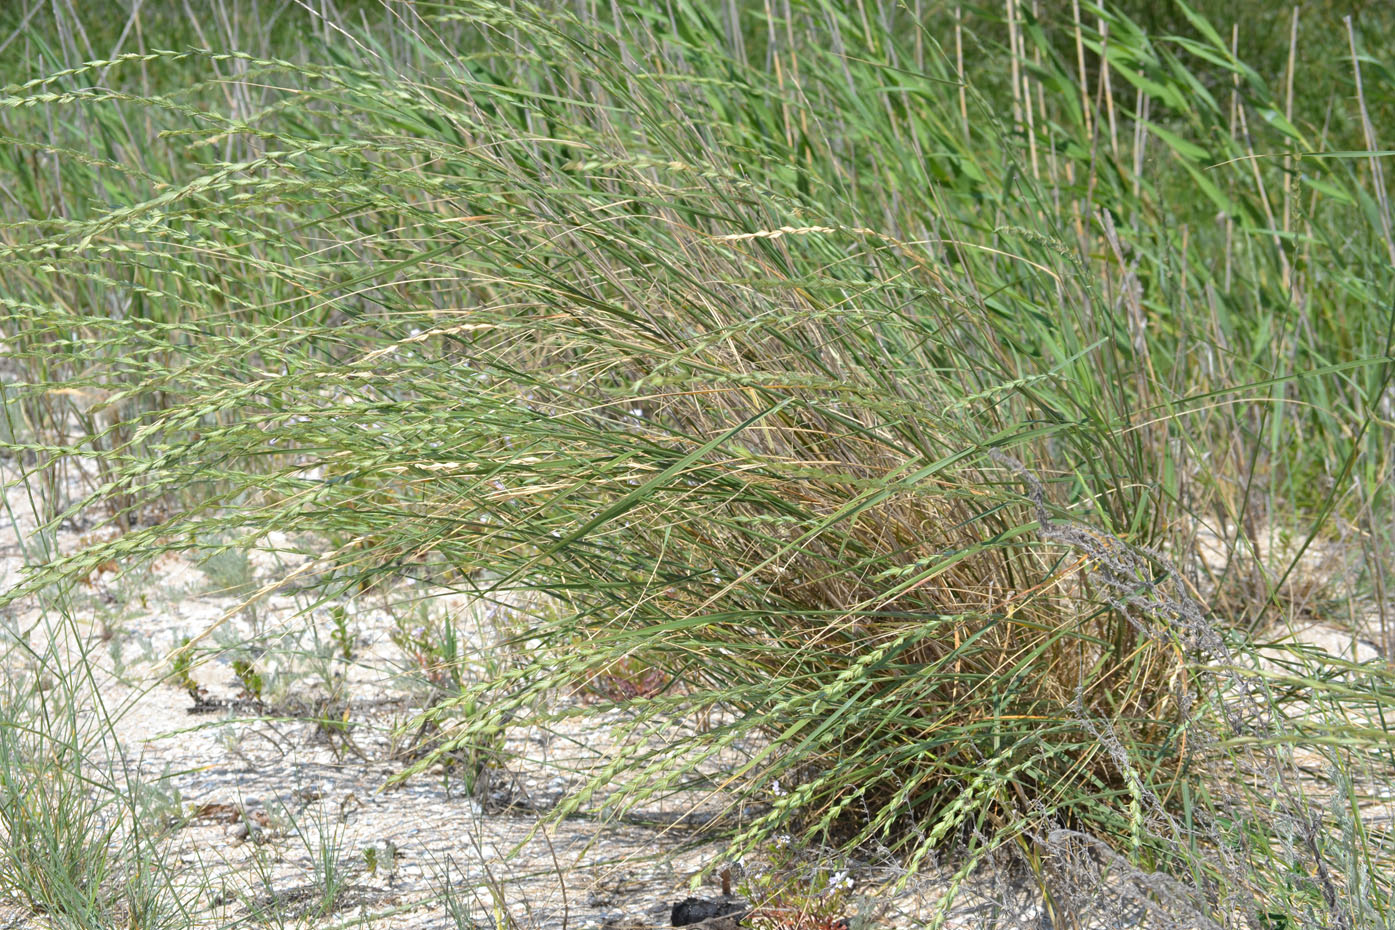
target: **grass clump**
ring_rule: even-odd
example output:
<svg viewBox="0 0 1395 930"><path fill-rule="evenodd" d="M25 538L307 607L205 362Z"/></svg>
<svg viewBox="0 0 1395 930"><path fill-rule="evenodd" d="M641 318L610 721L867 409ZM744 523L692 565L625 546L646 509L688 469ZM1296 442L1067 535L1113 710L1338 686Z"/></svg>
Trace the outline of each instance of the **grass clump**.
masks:
<svg viewBox="0 0 1395 930"><path fill-rule="evenodd" d="M0 104L12 137L0 160L39 192L54 182L33 167L41 154L66 192L61 218L20 199L3 234L6 356L26 374L11 392L45 440L28 448L49 469L96 456L106 469L96 495L128 533L35 573L29 591L111 559L285 530L333 541L319 562L326 584L361 590L406 574L498 599L547 597L554 605L515 637L515 658L429 710L440 741L417 765L493 753L506 729L569 714L556 695L623 669L656 669L661 687L630 696L632 744L556 810L635 806L699 775L736 746L755 747L725 775L748 799L784 790L732 839L736 853L794 829L813 841L888 845L912 872L946 849L960 854L955 887L988 853L1014 849L1061 902L1101 893L1089 876L1165 874L1176 892L1137 891L1135 906L1226 926L1279 914L1340 924L1387 915L1389 847L1352 803L1315 804L1309 796L1358 798L1384 773L1389 676L1365 668L1342 679L1258 664L1247 638L1290 574L1259 585L1260 604L1203 603L1195 573L1198 528L1211 528L1229 553L1222 577L1254 562L1258 519L1292 521L1308 547L1336 526L1361 527L1380 552L1388 509L1392 222L1372 128L1359 117L1315 125L1187 6L1188 34L1152 37L1121 12L1090 6L1053 20L1008 3L1007 14L822 2L713 17L699 6L620 3L605 17L464 1L405 22L390 44L342 26L324 54L151 50L67 69L10 88ZM130 147L138 124L171 158L88 154L91 138ZM717 707L729 721L666 744L640 738ZM1317 790L1298 779L1295 752L1316 753L1335 774ZM403 641L423 666L450 668L455 644ZM19 119L34 110L65 115L46 137ZM217 72L227 66L244 98L230 108ZM181 503L167 519L141 527L156 501ZM1371 68L1351 30L1353 71Z"/></svg>
<svg viewBox="0 0 1395 930"><path fill-rule="evenodd" d="M146 782L120 763L113 764L108 749L114 739L100 701L92 699L88 657L76 642L74 625L41 623L22 633L7 620L0 630L5 673L0 688L0 860L0 899L55 927L92 928L129 925L158 928L176 925L188 911L182 888L177 884L160 844L176 825L178 802L163 796L159 785Z"/></svg>

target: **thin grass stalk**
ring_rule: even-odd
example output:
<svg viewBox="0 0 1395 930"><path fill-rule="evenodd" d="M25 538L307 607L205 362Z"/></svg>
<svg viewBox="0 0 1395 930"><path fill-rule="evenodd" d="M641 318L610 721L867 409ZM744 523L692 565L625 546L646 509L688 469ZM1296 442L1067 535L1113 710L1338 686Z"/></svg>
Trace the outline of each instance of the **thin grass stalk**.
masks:
<svg viewBox="0 0 1395 930"><path fill-rule="evenodd" d="M1357 103L1361 121L1362 130L1368 150L1374 153L1379 151L1375 131L1370 119L1366 101L1361 69L1351 17L1346 15L1343 20L1347 32L1349 48L1352 61ZM1377 155L1371 155L1369 163L1373 181L1374 195L1380 208L1380 217L1385 236L1389 259L1395 265L1395 234L1392 230L1391 214L1381 161Z"/></svg>

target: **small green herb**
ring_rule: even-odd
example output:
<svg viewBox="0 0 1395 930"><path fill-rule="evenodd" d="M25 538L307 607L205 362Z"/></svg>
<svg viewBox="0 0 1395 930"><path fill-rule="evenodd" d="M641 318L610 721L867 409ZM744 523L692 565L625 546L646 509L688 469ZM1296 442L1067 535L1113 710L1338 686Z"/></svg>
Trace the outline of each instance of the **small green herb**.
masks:
<svg viewBox="0 0 1395 930"><path fill-rule="evenodd" d="M258 700L262 699L265 682L263 676L256 668L253 662L249 660L239 658L232 661L233 672L241 683L246 694Z"/></svg>

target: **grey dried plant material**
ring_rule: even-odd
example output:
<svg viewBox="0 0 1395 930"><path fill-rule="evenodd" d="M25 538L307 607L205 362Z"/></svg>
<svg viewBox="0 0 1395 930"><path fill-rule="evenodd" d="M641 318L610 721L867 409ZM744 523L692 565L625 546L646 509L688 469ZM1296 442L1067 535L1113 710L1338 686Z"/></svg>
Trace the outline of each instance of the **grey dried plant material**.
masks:
<svg viewBox="0 0 1395 930"><path fill-rule="evenodd" d="M1277 702L1262 679L1253 681L1235 671L1241 664L1202 604L1185 586L1182 573L1163 552L1127 543L1110 534L1050 517L1041 480L1018 461L996 450L989 455L1021 478L1037 514L1039 538L1069 547L1089 556L1112 604L1141 634L1163 644L1178 643L1192 655L1212 658L1214 664L1198 666L1211 681L1224 687L1224 699L1216 703L1226 726L1234 736L1263 737L1252 776L1264 778L1272 787L1271 823L1298 836L1286 851L1294 863L1302 862L1316 877L1331 927L1352 928L1351 913L1319 848L1318 833L1291 750L1282 744L1287 728L1274 712ZM1053 830L1044 845L1055 852L1068 848L1087 849L1104 865L1090 867L1088 856L1064 855L1061 879L1067 883L1092 874L1119 876L1102 898L1102 878L1079 904L1097 914L1100 900L1131 900L1147 912L1147 927L1220 927L1204 914L1205 892L1158 872L1142 872L1099 840L1071 831ZM1095 736L1127 781L1136 807L1130 814L1139 828L1182 844L1195 835L1204 838L1208 862L1229 879L1223 896L1228 906L1241 914L1265 913L1260 900L1249 887L1247 865L1226 840L1224 832L1205 808L1193 808L1190 828L1183 828L1152 789L1142 782L1112 723L1089 716L1078 694L1073 709L1081 724ZM1190 696L1179 695L1178 707L1193 752L1215 745L1214 735L1196 718Z"/></svg>
<svg viewBox="0 0 1395 930"><path fill-rule="evenodd" d="M1091 915L1082 927L1107 928L1135 926L1171 930L1222 930L1209 914L1212 907L1203 892L1167 874L1139 869L1100 839L1077 831L1057 828L1049 834L1046 843L1057 879L1056 894L1077 915Z"/></svg>
<svg viewBox="0 0 1395 930"><path fill-rule="evenodd" d="M1169 643L1180 638L1186 648L1221 655L1226 655L1226 646L1214 625L1207 620L1205 608L1180 582L1182 574L1163 552L1129 544L1109 534L1077 524L1053 519L1046 505L1044 486L1039 478L1014 458L994 449L990 457L1016 474L1026 486L1028 499L1033 505L1039 526L1038 533L1042 539L1067 546L1090 557L1096 568L1096 578L1111 591L1110 601L1137 630L1155 640ZM1157 568L1163 569L1164 581L1152 580Z"/></svg>

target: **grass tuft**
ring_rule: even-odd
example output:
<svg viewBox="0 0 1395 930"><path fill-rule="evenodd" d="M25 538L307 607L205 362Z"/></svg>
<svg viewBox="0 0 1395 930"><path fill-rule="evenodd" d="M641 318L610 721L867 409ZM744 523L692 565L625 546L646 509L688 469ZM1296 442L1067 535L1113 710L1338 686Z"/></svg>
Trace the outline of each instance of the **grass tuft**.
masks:
<svg viewBox="0 0 1395 930"><path fill-rule="evenodd" d="M619 2L604 14L464 0L439 7L383 7L387 31L322 19L322 49L261 43L67 57L22 32L47 72L18 75L0 98L0 171L12 179L0 229L0 305L7 428L49 530L100 504L120 534L75 554L46 553L9 600L176 548L210 551L209 580L255 602L241 547L283 531L325 540L324 554L299 573L329 595L412 577L503 603L545 604L514 632L510 657L477 682L454 676L455 643L408 642L436 687L451 686L416 725L438 740L402 777L463 755L486 766L510 730L593 711L559 697L640 668L650 684L623 694L625 748L554 810L630 809L720 767L738 806L769 799L730 839L736 855L796 830L810 843L889 847L912 873L953 852L956 872L938 920L976 864L1010 850L1031 868L1060 915L1099 895L1196 925L1364 925L1390 917L1390 839L1367 805L1388 770L1389 669L1343 665L1261 645L1303 554L1344 533L1367 540L1364 574L1347 598L1384 610L1391 460L1392 226L1373 114L1392 107L1387 68L1345 32L1355 97L1294 95L1297 70L1336 68L1289 45L1285 76L1251 67L1226 32L1181 3L1167 33L1088 2L1066 16L1011 2L996 10L819 1L754 8ZM65 500L55 476L89 461L98 469L87 500ZM1299 541L1286 564L1264 565L1259 537L1272 524ZM665 728L718 711L718 723L668 741ZM1203 561L1201 537L1220 540L1223 565Z"/></svg>

